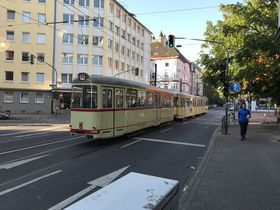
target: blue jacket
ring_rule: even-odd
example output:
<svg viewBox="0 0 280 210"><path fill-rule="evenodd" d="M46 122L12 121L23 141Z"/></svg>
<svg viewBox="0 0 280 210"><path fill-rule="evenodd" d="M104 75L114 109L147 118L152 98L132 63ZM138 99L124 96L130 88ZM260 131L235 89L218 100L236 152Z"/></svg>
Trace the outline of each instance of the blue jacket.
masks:
<svg viewBox="0 0 280 210"><path fill-rule="evenodd" d="M251 114L249 110L245 108L240 108L238 112L238 116L239 122L244 122L248 120L251 116ZM247 117L249 114L249 118Z"/></svg>

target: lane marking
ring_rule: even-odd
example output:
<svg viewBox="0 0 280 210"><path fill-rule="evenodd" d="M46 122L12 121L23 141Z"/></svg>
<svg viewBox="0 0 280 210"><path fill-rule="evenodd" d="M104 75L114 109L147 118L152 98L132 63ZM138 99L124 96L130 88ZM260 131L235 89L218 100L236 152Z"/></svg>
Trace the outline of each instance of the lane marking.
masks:
<svg viewBox="0 0 280 210"><path fill-rule="evenodd" d="M200 144L190 143L180 142L174 141L170 141L158 139L142 138L134 138L134 139L146 141L157 142L163 143L174 144L187 146L202 147L206 147L206 145Z"/></svg>
<svg viewBox="0 0 280 210"><path fill-rule="evenodd" d="M44 155L42 156L36 157L27 159L14 162L9 163L2 165L0 165L0 169L10 169L24 164L29 162L45 157L50 155Z"/></svg>
<svg viewBox="0 0 280 210"><path fill-rule="evenodd" d="M17 152L26 150L40 147L49 145L56 144L67 141L74 140L79 138L83 138L85 136L79 136L77 137L71 138L62 140L55 142L48 143L32 146L23 148L14 150L7 151L5 152L1 152L0 155L8 154Z"/></svg>
<svg viewBox="0 0 280 210"><path fill-rule="evenodd" d="M161 133L163 133L167 131L174 129L172 127L161 131Z"/></svg>
<svg viewBox="0 0 280 210"><path fill-rule="evenodd" d="M46 178L51 176L62 172L62 170L58 170L54 172L53 172L37 178L27 182L11 188L3 191L1 193L0 191L0 196L4 195L18 189L26 186L33 183L45 178Z"/></svg>
<svg viewBox="0 0 280 210"><path fill-rule="evenodd" d="M26 135L13 136L13 138L18 139L16 138L20 138L34 136L43 135L41 136L48 134L46 135L54 134L54 133L40 132L33 132L35 133L25 134Z"/></svg>
<svg viewBox="0 0 280 210"><path fill-rule="evenodd" d="M97 187L104 187L109 184L115 179L129 167L131 165L127 165L129 166L124 167L113 172L96 179L89 182L87 183L92 186L90 186L87 188L70 197L54 206L48 209L49 210L57 210L64 209L64 208L78 199L83 196Z"/></svg>
<svg viewBox="0 0 280 210"><path fill-rule="evenodd" d="M182 125L185 125L191 122L189 121L185 121L187 122L182 123Z"/></svg>
<svg viewBox="0 0 280 210"><path fill-rule="evenodd" d="M30 133L35 133L39 131L52 130L59 128L66 127L65 125L61 125L61 126L50 127L37 130L31 131L24 131L11 133L1 134L0 137L15 135L19 134Z"/></svg>
<svg viewBox="0 0 280 210"><path fill-rule="evenodd" d="M137 140L135 141L130 143L122 146L119 148L124 148L136 143L140 141L143 141L141 140Z"/></svg>

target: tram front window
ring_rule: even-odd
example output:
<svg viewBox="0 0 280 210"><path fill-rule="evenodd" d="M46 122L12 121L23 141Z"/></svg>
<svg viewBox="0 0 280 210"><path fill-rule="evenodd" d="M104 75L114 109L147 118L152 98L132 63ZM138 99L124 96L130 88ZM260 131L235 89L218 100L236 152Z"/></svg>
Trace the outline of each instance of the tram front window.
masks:
<svg viewBox="0 0 280 210"><path fill-rule="evenodd" d="M97 87L95 86L73 86L72 89L72 108L97 108Z"/></svg>
<svg viewBox="0 0 280 210"><path fill-rule="evenodd" d="M73 86L72 89L72 103L71 107L74 108L81 108L82 106L82 86Z"/></svg>

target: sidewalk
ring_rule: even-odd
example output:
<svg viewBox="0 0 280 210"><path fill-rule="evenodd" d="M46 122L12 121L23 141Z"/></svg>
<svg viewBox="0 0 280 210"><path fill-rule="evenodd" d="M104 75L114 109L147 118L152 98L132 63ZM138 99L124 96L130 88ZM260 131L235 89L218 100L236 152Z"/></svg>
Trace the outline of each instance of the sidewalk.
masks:
<svg viewBox="0 0 280 210"><path fill-rule="evenodd" d="M230 135L222 135L218 128L212 139L207 152L191 182L187 191L180 200L180 210L236 210L280 210L280 134L279 125L272 123L268 124L267 118L264 122L261 116L253 113L251 121L248 128L248 139L243 142L240 140L239 127L238 125L229 128ZM270 116L269 122L277 117ZM261 122L266 124L259 124Z"/></svg>

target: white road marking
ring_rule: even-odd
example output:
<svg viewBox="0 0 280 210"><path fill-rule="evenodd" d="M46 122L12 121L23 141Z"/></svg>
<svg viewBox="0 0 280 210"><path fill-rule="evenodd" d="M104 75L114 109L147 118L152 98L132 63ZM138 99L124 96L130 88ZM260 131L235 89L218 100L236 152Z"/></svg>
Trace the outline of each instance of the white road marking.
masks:
<svg viewBox="0 0 280 210"><path fill-rule="evenodd" d="M172 128L167 128L169 129L162 130L161 133L163 133L167 131L174 129Z"/></svg>
<svg viewBox="0 0 280 210"><path fill-rule="evenodd" d="M191 122L189 121L185 121L187 122L182 123L182 125L185 125Z"/></svg>
<svg viewBox="0 0 280 210"><path fill-rule="evenodd" d="M11 133L1 134L0 137L7 136L15 135L20 134L28 133L32 133L40 131L50 130L54 130L54 129L66 127L65 125L59 125L61 126L57 126L53 127L53 126L46 128L41 129L32 131L24 131Z"/></svg>
<svg viewBox="0 0 280 210"><path fill-rule="evenodd" d="M62 170L58 170L58 171L53 172L37 178L27 182L11 188L3 191L1 193L0 191L0 196L4 195L18 189L33 183L45 178L46 178L59 173L63 171Z"/></svg>
<svg viewBox="0 0 280 210"><path fill-rule="evenodd" d="M10 169L26 163L39 159L50 155L44 155L42 156L36 157L27 159L14 162L5 164L4 165L0 165L0 169Z"/></svg>
<svg viewBox="0 0 280 210"><path fill-rule="evenodd" d="M45 135L46 135L46 132L34 132L36 133L32 133L18 136L17 136L12 137L16 139L19 138L28 137L32 136ZM50 135L55 133L47 133L47 135Z"/></svg>
<svg viewBox="0 0 280 210"><path fill-rule="evenodd" d="M67 141L73 140L84 137L85 136L77 136L79 137L70 138L62 140L55 142L48 143L32 146L23 148L14 150L7 151L5 152L1 152L0 155L8 154L12 153L26 150L35 148L45 146L59 143Z"/></svg>
<svg viewBox="0 0 280 210"><path fill-rule="evenodd" d="M187 146L202 147L206 147L206 145L201 144L187 143L183 142L171 141L156 139L144 138L134 138L134 139L146 141L158 142L163 143L174 144Z"/></svg>
<svg viewBox="0 0 280 210"><path fill-rule="evenodd" d="M136 143L142 140L137 140L135 141L130 143L122 146L119 148L124 148Z"/></svg>
<svg viewBox="0 0 280 210"><path fill-rule="evenodd" d="M85 189L70 197L54 206L47 210L59 210L64 208L78 199L86 194L92 190L97 187L104 187L109 184L115 179L129 167L131 165L129 165L125 167L117 170L111 173L101 177L87 183L92 186Z"/></svg>

